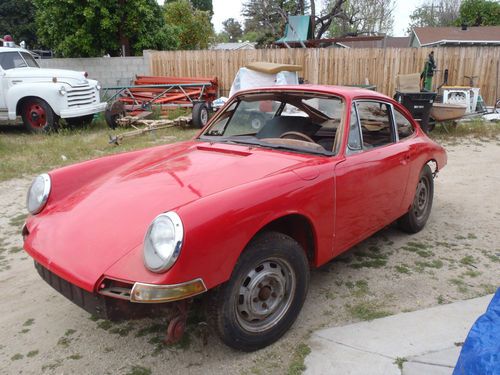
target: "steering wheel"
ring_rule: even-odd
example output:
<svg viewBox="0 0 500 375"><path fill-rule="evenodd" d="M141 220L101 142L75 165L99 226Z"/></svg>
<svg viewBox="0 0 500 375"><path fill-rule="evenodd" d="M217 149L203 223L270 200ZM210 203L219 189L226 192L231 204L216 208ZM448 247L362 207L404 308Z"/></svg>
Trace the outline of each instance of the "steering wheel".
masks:
<svg viewBox="0 0 500 375"><path fill-rule="evenodd" d="M279 138L286 139L292 139L310 142L313 143L315 143L315 141L308 136L302 133L293 131L289 131L282 134L281 135Z"/></svg>

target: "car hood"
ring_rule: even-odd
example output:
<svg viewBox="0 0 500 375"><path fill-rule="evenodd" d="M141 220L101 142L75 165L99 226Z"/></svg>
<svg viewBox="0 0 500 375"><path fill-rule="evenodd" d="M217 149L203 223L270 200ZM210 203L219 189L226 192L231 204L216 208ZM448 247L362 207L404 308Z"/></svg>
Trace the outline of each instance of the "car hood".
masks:
<svg viewBox="0 0 500 375"><path fill-rule="evenodd" d="M87 290L92 290L95 284L108 268L142 242L148 226L156 216L212 194L260 179L283 170L291 170L312 161L312 156L223 144L212 144L201 142L188 142L170 146L165 146L147 150L131 161L82 186L76 191L55 202L49 201L45 211L29 219L28 226L30 234L24 246L37 260L54 272Z"/></svg>
<svg viewBox="0 0 500 375"><path fill-rule="evenodd" d="M84 75L84 72L72 71L73 70L51 69L27 67L23 68L8 69L6 72L5 78L28 80L35 82L51 82L55 76L59 82L64 82L73 85L79 85L86 84L87 80Z"/></svg>

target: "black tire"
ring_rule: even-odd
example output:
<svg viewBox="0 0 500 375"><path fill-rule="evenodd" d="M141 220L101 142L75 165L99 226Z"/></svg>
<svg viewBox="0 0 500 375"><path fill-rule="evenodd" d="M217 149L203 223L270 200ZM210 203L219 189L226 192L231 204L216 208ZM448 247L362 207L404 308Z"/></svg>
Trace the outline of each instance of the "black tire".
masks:
<svg viewBox="0 0 500 375"><path fill-rule="evenodd" d="M115 129L118 125L117 120L126 115L125 105L121 101L117 100L112 103L108 105L106 109L104 114L105 120L108 125L111 129Z"/></svg>
<svg viewBox="0 0 500 375"><path fill-rule="evenodd" d="M29 131L35 133L40 133L49 132L56 129L57 127L58 118L48 103L40 98L28 98L23 103L21 107L21 114L24 126Z"/></svg>
<svg viewBox="0 0 500 375"><path fill-rule="evenodd" d="M71 127L81 127L89 125L93 120L94 119L94 115L92 113L91 115L87 115L73 118L66 118L65 120L67 124Z"/></svg>
<svg viewBox="0 0 500 375"><path fill-rule="evenodd" d="M266 232L254 239L247 247L241 255L236 264L229 281L224 284L211 294L209 305L209 319L224 343L233 348L244 351L253 351L269 345L278 340L291 326L295 321L302 307L306 297L309 283L309 266L304 250L295 240L288 236L277 232Z"/></svg>
<svg viewBox="0 0 500 375"><path fill-rule="evenodd" d="M429 165L425 165L420 174L413 203L408 212L397 221L400 229L408 233L416 233L423 229L429 217L432 208L433 198L433 191L434 187L433 182L433 177L431 169Z"/></svg>
<svg viewBox="0 0 500 375"><path fill-rule="evenodd" d="M202 128L208 123L209 115L208 110L208 106L205 104L207 103L199 102L198 103L194 103L192 111L192 123L195 128Z"/></svg>

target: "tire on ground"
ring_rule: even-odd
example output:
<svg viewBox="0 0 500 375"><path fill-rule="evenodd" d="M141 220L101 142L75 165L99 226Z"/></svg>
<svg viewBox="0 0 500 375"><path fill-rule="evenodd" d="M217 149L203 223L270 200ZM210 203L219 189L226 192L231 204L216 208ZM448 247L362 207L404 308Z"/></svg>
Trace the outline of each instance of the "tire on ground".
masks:
<svg viewBox="0 0 500 375"><path fill-rule="evenodd" d="M423 229L429 217L432 208L433 198L433 191L434 187L433 182L433 175L429 165L425 165L420 174L416 189L415 197L409 210L405 215L398 219L398 225L400 229L408 233L416 233Z"/></svg>
<svg viewBox="0 0 500 375"><path fill-rule="evenodd" d="M58 117L47 102L40 98L33 97L25 99L21 107L21 115L24 126L28 131L36 133L48 132L57 129Z"/></svg>
<svg viewBox="0 0 500 375"><path fill-rule="evenodd" d="M264 232L251 241L238 260L228 281L210 294L208 316L210 322L224 343L233 348L244 351L253 351L269 345L276 341L289 329L296 319L305 301L309 283L309 265L304 249L292 238L279 232Z"/></svg>
<svg viewBox="0 0 500 375"><path fill-rule="evenodd" d="M202 128L207 124L209 116L207 103L202 102L196 102L198 103L194 103L192 111L192 123L195 128Z"/></svg>

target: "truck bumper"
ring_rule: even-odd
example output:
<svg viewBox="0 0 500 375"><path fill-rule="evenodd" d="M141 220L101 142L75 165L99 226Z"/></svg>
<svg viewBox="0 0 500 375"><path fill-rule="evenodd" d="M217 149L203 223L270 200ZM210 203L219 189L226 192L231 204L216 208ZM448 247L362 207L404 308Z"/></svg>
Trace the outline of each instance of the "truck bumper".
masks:
<svg viewBox="0 0 500 375"><path fill-rule="evenodd" d="M63 118L73 118L87 115L94 114L99 112L103 112L106 108L107 103L103 102L105 103L100 103L93 105L89 105L80 107L65 109L60 111L60 117Z"/></svg>

